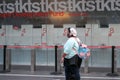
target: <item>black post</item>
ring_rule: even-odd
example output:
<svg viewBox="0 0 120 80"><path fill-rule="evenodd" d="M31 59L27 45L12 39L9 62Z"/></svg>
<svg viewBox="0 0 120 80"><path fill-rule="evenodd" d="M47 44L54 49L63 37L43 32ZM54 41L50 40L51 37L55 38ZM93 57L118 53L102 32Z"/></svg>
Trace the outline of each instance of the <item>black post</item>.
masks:
<svg viewBox="0 0 120 80"><path fill-rule="evenodd" d="M58 46L56 44L55 46L55 72L57 72L57 50Z"/></svg>
<svg viewBox="0 0 120 80"><path fill-rule="evenodd" d="M4 44L3 55L3 71L6 71L6 50L7 46L5 45Z"/></svg>
<svg viewBox="0 0 120 80"><path fill-rule="evenodd" d="M5 44L3 47L3 70L1 71L0 72L4 73L5 71L6 73L6 50L7 46Z"/></svg>
<svg viewBox="0 0 120 80"><path fill-rule="evenodd" d="M112 63L111 67L112 65L111 71L112 75L114 72L114 62L115 58L114 60L114 54L115 46L112 46Z"/></svg>
<svg viewBox="0 0 120 80"><path fill-rule="evenodd" d="M50 73L55 75L60 74L62 73L60 72L58 72L58 67L57 69L58 65L58 61L57 63L58 59L58 52L57 54L58 49L57 51L58 47L59 46L55 45L55 72Z"/></svg>
<svg viewBox="0 0 120 80"><path fill-rule="evenodd" d="M112 57L111 69L111 73L108 73L107 76L118 76L118 75L117 72L116 74L114 70L115 66L115 62L114 64L115 60L115 46L112 46L112 54L111 59Z"/></svg>

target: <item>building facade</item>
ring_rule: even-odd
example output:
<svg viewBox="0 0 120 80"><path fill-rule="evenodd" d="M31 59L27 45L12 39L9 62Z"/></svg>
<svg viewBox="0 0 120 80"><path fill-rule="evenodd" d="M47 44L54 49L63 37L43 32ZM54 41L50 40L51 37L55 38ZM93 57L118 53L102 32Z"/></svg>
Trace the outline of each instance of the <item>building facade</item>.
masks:
<svg viewBox="0 0 120 80"><path fill-rule="evenodd" d="M0 45L14 46L14 47L9 47L7 48L11 50L11 64L14 65L30 65L31 57L31 50L30 45L34 47L36 54L36 65L45 65L49 66L54 65L54 61L55 55L54 48L53 46L57 45L62 47L67 39L65 35L66 28L71 27L72 27L76 28L78 33L78 37L86 44L89 46L97 46L91 49L91 56L89 60L89 66L92 67L110 67L111 65L111 52L112 54L111 48L108 47L111 46L118 46L116 51L117 55L117 66L120 67L119 52L119 38L120 32L119 34L120 24L120 0L85 0L51 0L1 0L0 3ZM1 47L0 52L0 64L3 64L3 50ZM99 48L99 46L106 46L106 48ZM16 46L23 46L19 48L16 49L15 45ZM40 46L42 47L36 48L35 48L34 46ZM62 54L62 49L60 48L61 50L60 54ZM26 49L24 46L25 46L28 46Z"/></svg>

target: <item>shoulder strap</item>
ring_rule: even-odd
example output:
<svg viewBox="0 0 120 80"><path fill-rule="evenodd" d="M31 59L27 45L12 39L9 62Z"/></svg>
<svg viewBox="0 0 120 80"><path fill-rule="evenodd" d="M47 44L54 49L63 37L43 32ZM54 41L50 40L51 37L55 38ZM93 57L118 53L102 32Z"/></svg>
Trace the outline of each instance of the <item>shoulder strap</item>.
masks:
<svg viewBox="0 0 120 80"><path fill-rule="evenodd" d="M80 40L78 41L79 38L74 38L80 46L81 44Z"/></svg>
<svg viewBox="0 0 120 80"><path fill-rule="evenodd" d="M79 45L81 45L80 40L79 42L77 38L74 38L78 44ZM78 53L78 51L77 50L73 48L73 50L74 50L77 55Z"/></svg>

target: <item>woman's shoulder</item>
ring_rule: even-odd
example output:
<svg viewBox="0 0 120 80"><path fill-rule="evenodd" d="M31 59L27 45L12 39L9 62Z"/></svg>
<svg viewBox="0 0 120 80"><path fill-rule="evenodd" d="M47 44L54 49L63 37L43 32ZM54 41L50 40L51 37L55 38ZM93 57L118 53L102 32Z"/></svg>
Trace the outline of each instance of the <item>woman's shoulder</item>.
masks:
<svg viewBox="0 0 120 80"><path fill-rule="evenodd" d="M71 40L76 40L80 41L81 40L77 37L72 37L68 39Z"/></svg>
<svg viewBox="0 0 120 80"><path fill-rule="evenodd" d="M71 37L67 40L71 40L74 41L76 39L73 37Z"/></svg>
<svg viewBox="0 0 120 80"><path fill-rule="evenodd" d="M72 37L68 38L67 42L71 42L70 43L75 41L76 40Z"/></svg>
<svg viewBox="0 0 120 80"><path fill-rule="evenodd" d="M82 43L80 39L77 37L71 37L71 40L76 42L76 41L80 43Z"/></svg>
<svg viewBox="0 0 120 80"><path fill-rule="evenodd" d="M72 37L67 40L71 42L76 42L76 40L79 42L81 42L79 38Z"/></svg>

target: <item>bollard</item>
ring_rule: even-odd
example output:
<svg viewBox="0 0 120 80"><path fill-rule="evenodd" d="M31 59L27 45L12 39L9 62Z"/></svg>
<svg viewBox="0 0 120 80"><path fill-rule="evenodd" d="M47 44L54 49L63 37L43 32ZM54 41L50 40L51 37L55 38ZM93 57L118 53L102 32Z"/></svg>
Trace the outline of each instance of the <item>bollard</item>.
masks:
<svg viewBox="0 0 120 80"><path fill-rule="evenodd" d="M55 72L57 72L57 50L58 46L55 46Z"/></svg>
<svg viewBox="0 0 120 80"><path fill-rule="evenodd" d="M111 73L108 73L107 76L120 76L114 71L115 69L115 64L116 66L115 60L116 56L115 55L115 46L112 46L112 54L111 59L112 57L111 69Z"/></svg>
<svg viewBox="0 0 120 80"><path fill-rule="evenodd" d="M4 44L3 55L3 71L6 71L6 50L7 46L5 45Z"/></svg>
<svg viewBox="0 0 120 80"><path fill-rule="evenodd" d="M55 72L50 73L54 75L61 74L62 74L59 69L59 72L58 69L60 67L59 63L60 65L59 61L60 62L58 59L58 51L57 53L58 49L57 51L58 47L59 46L55 45Z"/></svg>
<svg viewBox="0 0 120 80"><path fill-rule="evenodd" d="M9 63L8 59L9 58L10 60L9 55L8 53L7 55L7 45L4 45L3 48L3 70L1 71L0 72L5 73L5 72L9 72L8 68L9 69L8 63ZM8 61L8 62L7 62L7 61Z"/></svg>

